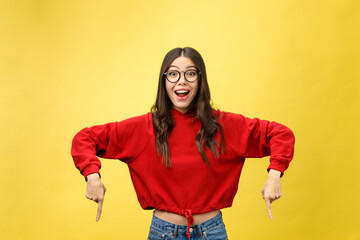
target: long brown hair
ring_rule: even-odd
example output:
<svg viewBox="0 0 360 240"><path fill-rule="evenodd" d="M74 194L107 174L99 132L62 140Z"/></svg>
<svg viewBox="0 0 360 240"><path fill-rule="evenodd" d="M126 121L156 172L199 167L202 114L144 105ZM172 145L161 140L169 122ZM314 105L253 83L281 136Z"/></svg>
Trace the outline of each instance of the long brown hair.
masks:
<svg viewBox="0 0 360 240"><path fill-rule="evenodd" d="M172 103L166 91L165 82L165 77L164 73L167 71L168 67L173 60L182 55L191 59L195 64L200 73L199 86L197 94L194 99L192 104L195 116L201 123L201 129L197 134L195 140L197 148L203 159L208 165L210 164L204 150L204 145L209 148L216 158L220 156L216 146L220 148L221 154L224 150L224 146L223 127L220 125L212 114L213 109L210 102L211 102L210 92L207 80L205 65L203 59L198 51L189 47L184 48L176 48L167 53L162 63L159 79L156 101L151 110L153 118L153 125L155 133L155 140L157 151L157 153L162 155L162 161L167 167L171 167L170 152L168 141L170 133L174 126L174 122L171 116L170 111L172 107ZM220 144L215 141L213 136L220 130L221 140Z"/></svg>

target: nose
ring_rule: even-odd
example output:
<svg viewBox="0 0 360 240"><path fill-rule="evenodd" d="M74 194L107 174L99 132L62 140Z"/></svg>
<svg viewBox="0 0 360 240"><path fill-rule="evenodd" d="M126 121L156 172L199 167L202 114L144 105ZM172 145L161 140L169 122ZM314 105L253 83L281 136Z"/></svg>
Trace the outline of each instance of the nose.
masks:
<svg viewBox="0 0 360 240"><path fill-rule="evenodd" d="M185 79L185 73L184 72L180 72L180 78L178 82L179 85L183 85L187 83L187 81Z"/></svg>

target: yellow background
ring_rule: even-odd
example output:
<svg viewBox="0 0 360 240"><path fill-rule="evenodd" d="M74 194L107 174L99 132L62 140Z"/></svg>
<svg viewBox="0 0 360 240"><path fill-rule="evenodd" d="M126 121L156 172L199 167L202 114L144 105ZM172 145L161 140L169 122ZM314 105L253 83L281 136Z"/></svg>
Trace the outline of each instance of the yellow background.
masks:
<svg viewBox="0 0 360 240"><path fill-rule="evenodd" d="M102 219L96 224L96 204L85 199L86 182L75 168L70 155L71 139L83 127L124 119L148 112L155 99L158 75L163 57L172 48L190 46L196 48L205 59L210 87L215 106L223 110L280 122L290 127L296 135L295 157L282 180L283 197L272 204L274 220L269 220L260 192L267 176L268 159L248 159L244 167L238 193L231 208L222 210L230 239L360 239L359 116L360 48L360 2L356 0L331 1L327 0L221 1L76 1L44 0L22 1L0 0L0 101L1 113L0 136L1 169L0 232L3 239L146 239L153 211L143 211L137 201L126 165L114 160L103 160L102 177L108 190L104 204Z"/></svg>

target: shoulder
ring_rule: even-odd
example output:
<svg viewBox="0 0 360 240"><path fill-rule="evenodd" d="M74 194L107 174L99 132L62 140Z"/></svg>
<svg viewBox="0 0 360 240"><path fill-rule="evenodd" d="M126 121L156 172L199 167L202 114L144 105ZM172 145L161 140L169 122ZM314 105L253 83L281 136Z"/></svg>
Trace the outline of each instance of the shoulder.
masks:
<svg viewBox="0 0 360 240"><path fill-rule="evenodd" d="M118 133L123 133L121 134L128 133L129 135L134 134L141 134L150 133L153 131L152 122L152 115L151 113L147 113L137 116L136 116L129 118L116 122L113 123L113 127L115 128Z"/></svg>
<svg viewBox="0 0 360 240"><path fill-rule="evenodd" d="M152 115L151 113L147 113L145 114L141 114L143 115L136 116L123 120L117 123L124 124L136 124L134 125L143 124L147 124L152 122Z"/></svg>
<svg viewBox="0 0 360 240"><path fill-rule="evenodd" d="M219 123L231 122L236 121L234 122L245 121L249 118L244 117L242 114L239 114L228 112L223 111L219 110L213 110L212 114Z"/></svg>
<svg viewBox="0 0 360 240"><path fill-rule="evenodd" d="M232 132L236 129L245 129L262 128L266 127L269 123L269 121L265 120L261 120L258 118L253 118L245 117L244 115L235 113L222 111L216 109L213 113L215 118L219 124L223 126L225 130Z"/></svg>

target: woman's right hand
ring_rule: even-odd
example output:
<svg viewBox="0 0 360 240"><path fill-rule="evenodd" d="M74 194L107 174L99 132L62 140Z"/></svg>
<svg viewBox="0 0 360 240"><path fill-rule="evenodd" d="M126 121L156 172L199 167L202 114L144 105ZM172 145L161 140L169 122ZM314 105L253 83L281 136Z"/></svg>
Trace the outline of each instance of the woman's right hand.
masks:
<svg viewBox="0 0 360 240"><path fill-rule="evenodd" d="M87 176L87 181L86 198L87 198L94 201L99 204L98 205L96 221L99 221L101 215L103 202L106 189L100 178L99 174L97 173L92 173Z"/></svg>

